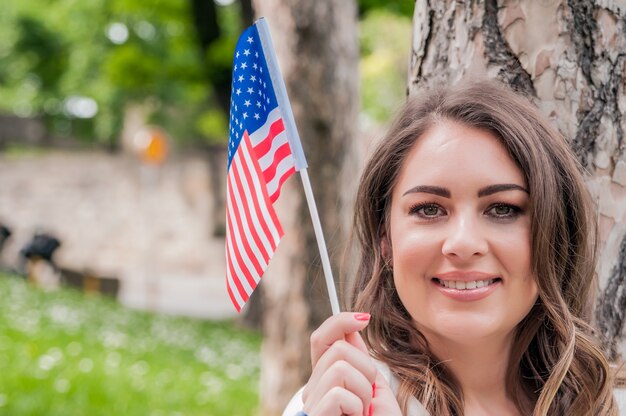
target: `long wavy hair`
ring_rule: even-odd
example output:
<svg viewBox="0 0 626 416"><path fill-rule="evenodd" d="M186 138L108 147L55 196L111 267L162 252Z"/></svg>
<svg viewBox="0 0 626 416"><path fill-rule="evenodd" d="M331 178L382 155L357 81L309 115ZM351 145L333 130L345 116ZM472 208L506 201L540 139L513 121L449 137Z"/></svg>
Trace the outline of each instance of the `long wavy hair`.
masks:
<svg viewBox="0 0 626 416"><path fill-rule="evenodd" d="M596 233L594 206L584 183L580 167L563 136L551 126L529 101L495 81L476 81L459 87L431 90L408 100L364 169L356 199L355 236L361 246L357 273L350 296L352 310L371 312L371 322L362 334L374 357L387 364L400 381L398 399L405 412L411 397L417 398L433 416L463 416L464 400L460 385L451 370L433 354L426 339L414 326L395 289L392 272L381 249L381 240L387 237L392 192L402 165L414 143L433 125L448 120L491 132L500 140L524 175L530 193L531 240L532 266L539 290L538 300L529 313L517 326L506 377L506 391L522 414L582 416L618 415L613 396L613 381L607 360L595 342L589 322L595 285Z"/></svg>

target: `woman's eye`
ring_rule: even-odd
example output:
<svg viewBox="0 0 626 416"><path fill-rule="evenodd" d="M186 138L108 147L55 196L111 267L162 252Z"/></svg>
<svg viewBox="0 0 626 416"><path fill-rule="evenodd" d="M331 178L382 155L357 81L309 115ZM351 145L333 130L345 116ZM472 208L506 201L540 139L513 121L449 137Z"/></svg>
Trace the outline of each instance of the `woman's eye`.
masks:
<svg viewBox="0 0 626 416"><path fill-rule="evenodd" d="M442 208L437 205L433 204L420 204L415 206L411 207L410 214L414 214L420 217L425 218L434 218L445 214Z"/></svg>
<svg viewBox="0 0 626 416"><path fill-rule="evenodd" d="M438 207L432 206L427 206L422 209L423 214L429 216L433 216L437 214L439 211Z"/></svg>
<svg viewBox="0 0 626 416"><path fill-rule="evenodd" d="M498 218L512 218L518 215L521 211L521 209L515 206L506 204L496 204L488 209L487 212L488 215Z"/></svg>

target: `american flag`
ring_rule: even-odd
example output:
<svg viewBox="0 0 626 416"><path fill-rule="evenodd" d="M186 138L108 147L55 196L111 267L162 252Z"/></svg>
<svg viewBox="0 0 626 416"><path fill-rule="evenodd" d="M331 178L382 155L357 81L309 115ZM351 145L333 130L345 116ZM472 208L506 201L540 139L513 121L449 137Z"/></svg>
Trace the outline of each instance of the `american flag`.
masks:
<svg viewBox="0 0 626 416"><path fill-rule="evenodd" d="M296 171L296 165L284 125L285 111L279 104L283 97L284 85L273 59L273 51L264 27L257 28L258 22L241 35L236 46L233 65L230 110L228 155L226 239L227 291L234 305L239 312L259 282L283 235L283 231L273 206L280 194L281 184Z"/></svg>

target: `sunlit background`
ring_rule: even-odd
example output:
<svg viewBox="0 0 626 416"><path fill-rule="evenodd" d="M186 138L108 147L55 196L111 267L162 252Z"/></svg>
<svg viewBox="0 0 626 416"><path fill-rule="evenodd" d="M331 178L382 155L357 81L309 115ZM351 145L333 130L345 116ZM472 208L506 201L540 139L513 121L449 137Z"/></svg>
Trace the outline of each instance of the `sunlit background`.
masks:
<svg viewBox="0 0 626 416"><path fill-rule="evenodd" d="M237 37L251 18L246 1L212 0L24 0L2 3L0 14L0 415L253 415L258 402L260 332L242 327L226 293L224 279L224 198L228 109L232 56ZM405 94L413 1L360 0L359 5L361 104L359 127L362 131L380 131Z"/></svg>

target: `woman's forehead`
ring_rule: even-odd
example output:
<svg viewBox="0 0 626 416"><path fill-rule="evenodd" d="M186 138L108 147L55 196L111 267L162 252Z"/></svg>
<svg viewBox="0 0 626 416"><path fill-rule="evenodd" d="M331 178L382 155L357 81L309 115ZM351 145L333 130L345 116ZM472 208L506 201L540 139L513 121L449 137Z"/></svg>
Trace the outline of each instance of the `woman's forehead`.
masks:
<svg viewBox="0 0 626 416"><path fill-rule="evenodd" d="M486 130L471 127L455 122L446 121L435 124L417 139L407 155L400 169L398 183L421 181L449 183L462 183L471 178L475 180L479 179L490 182L505 182L516 183L521 186L525 186L525 175L509 154L503 143L492 133ZM423 183L427 185L437 183Z"/></svg>

